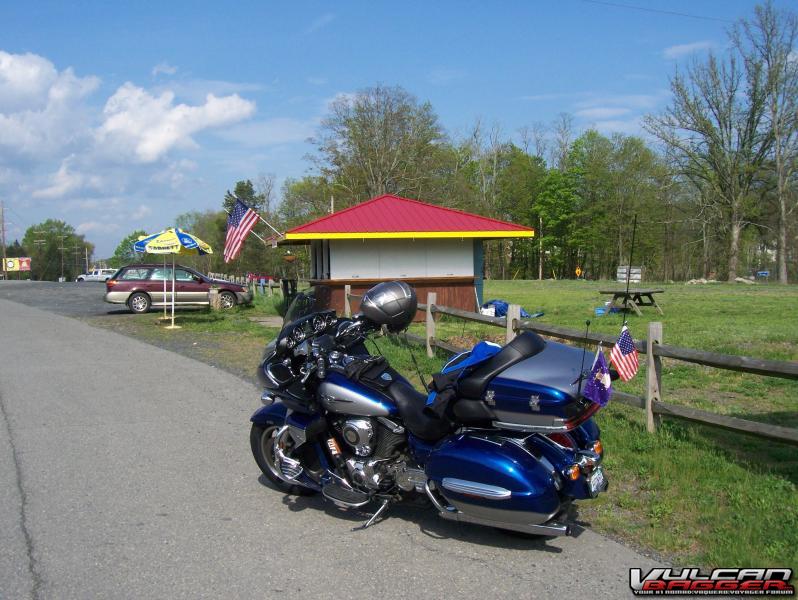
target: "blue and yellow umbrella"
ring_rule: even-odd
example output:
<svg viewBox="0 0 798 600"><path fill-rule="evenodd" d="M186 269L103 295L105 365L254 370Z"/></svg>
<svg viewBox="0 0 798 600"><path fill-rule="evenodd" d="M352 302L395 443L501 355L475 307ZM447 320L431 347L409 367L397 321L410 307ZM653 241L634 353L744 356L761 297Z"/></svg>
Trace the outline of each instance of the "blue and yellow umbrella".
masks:
<svg viewBox="0 0 798 600"><path fill-rule="evenodd" d="M159 233L141 237L133 245L134 251L142 253L157 254L204 255L213 253L209 245L197 237L178 228L169 228Z"/></svg>
<svg viewBox="0 0 798 600"><path fill-rule="evenodd" d="M167 229L156 234L142 236L133 245L134 252L154 254L173 254L171 305L172 309L171 324L168 328L174 329L179 327L174 325L175 281L175 264L174 255L204 255L213 253L210 245L193 235L176 227ZM164 277L164 300L166 297L166 281ZM164 315L166 315L166 306L164 302ZM166 261L164 257L164 268L166 268Z"/></svg>

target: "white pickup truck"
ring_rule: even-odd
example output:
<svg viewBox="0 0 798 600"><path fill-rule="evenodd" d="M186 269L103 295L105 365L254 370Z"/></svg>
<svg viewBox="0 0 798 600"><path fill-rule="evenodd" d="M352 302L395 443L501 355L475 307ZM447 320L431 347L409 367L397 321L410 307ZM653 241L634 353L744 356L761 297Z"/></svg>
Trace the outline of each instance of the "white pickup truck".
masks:
<svg viewBox="0 0 798 600"><path fill-rule="evenodd" d="M97 281L104 282L111 278L118 269L94 269L86 273L79 275L76 280L77 282L92 281Z"/></svg>

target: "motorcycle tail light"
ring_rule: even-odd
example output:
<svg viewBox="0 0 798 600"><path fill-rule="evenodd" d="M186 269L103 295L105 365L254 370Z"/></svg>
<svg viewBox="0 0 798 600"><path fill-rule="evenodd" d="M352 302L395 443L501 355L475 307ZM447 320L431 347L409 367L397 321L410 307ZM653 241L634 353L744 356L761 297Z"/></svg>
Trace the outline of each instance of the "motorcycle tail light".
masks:
<svg viewBox="0 0 798 600"><path fill-rule="evenodd" d="M580 470L578 465L575 464L565 469L565 476L571 480L574 481L578 479L580 475Z"/></svg>
<svg viewBox="0 0 798 600"><path fill-rule="evenodd" d="M547 434L548 438L560 446L570 449L574 449L575 446L570 436L566 434L558 432Z"/></svg>
<svg viewBox="0 0 798 600"><path fill-rule="evenodd" d="M603 455L603 446L600 440L598 440L594 442L590 448L592 451L599 455Z"/></svg>

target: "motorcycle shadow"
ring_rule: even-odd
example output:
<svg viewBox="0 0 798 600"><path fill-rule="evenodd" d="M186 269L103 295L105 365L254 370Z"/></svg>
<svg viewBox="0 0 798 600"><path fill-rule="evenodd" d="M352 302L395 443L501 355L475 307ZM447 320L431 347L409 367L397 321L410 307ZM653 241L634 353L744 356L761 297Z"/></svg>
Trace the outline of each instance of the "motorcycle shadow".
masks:
<svg viewBox="0 0 798 600"><path fill-rule="evenodd" d="M558 554L563 552L563 548L551 544L557 537L541 536L446 520L438 516L432 504L421 495L391 506L387 513L369 528L378 528L384 520L399 519L417 525L422 534L436 540L444 540L451 539L473 544L506 549L535 550ZM284 494L282 502L284 506L294 513L310 509L320 511L332 517L351 522L354 529L366 522L377 508L377 504L369 505L363 509L345 509L336 506L319 494L308 496L299 496ZM579 537L590 524L579 521L578 508L572 505L568 512L568 519L571 524L571 537ZM262 474L258 480L264 487L279 492Z"/></svg>

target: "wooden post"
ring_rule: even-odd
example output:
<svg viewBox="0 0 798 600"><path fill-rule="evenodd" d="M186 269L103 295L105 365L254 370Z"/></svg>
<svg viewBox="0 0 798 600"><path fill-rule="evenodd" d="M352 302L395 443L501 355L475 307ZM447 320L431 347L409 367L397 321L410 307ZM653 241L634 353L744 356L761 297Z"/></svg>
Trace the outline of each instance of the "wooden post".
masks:
<svg viewBox="0 0 798 600"><path fill-rule="evenodd" d="M508 307L506 317L506 343L510 342L517 336L514 328L514 321L520 320L520 313L521 309L520 305L510 304Z"/></svg>
<svg viewBox="0 0 798 600"><path fill-rule="evenodd" d="M344 291L344 314L346 318L351 318L351 307L350 303L351 285L346 283Z"/></svg>
<svg viewBox="0 0 798 600"><path fill-rule="evenodd" d="M433 306L437 300L437 296L436 292L428 292L427 297L426 320L426 332L425 336L427 353L428 357L434 357L434 348L432 347L431 340L435 338L436 334L436 328L432 310Z"/></svg>
<svg viewBox="0 0 798 600"><path fill-rule="evenodd" d="M654 355L654 346L662 343L662 322L650 322L649 324L646 350L647 386L645 402L646 420L647 429L649 433L655 433L659 419L655 417L653 410L654 401L662 401L661 392L661 357Z"/></svg>
<svg viewBox="0 0 798 600"><path fill-rule="evenodd" d="M210 288L208 293L209 297L209 305L211 309L217 311L221 310L220 294L218 288Z"/></svg>

